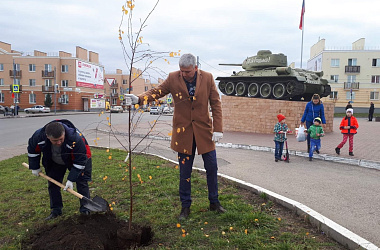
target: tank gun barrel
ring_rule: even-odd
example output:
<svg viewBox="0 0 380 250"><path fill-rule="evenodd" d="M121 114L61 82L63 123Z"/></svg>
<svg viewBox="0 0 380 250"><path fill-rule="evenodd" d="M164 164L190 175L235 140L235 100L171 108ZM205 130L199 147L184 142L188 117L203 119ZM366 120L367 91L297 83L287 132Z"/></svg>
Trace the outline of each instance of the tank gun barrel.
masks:
<svg viewBox="0 0 380 250"><path fill-rule="evenodd" d="M242 64L220 64L218 65L227 66L242 66Z"/></svg>

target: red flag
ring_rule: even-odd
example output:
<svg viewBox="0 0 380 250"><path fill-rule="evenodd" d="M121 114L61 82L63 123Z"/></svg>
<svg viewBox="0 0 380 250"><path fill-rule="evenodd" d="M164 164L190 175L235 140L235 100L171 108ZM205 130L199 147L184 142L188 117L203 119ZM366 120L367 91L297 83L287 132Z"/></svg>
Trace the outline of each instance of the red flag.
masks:
<svg viewBox="0 0 380 250"><path fill-rule="evenodd" d="M301 13L299 28L301 31L303 28L303 22L305 10L305 0L303 0L302 8Z"/></svg>

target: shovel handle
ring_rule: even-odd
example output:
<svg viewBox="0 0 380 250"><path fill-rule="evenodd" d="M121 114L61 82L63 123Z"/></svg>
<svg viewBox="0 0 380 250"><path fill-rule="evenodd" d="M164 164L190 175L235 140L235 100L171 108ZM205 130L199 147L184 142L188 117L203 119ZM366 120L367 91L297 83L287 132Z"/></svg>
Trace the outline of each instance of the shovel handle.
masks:
<svg viewBox="0 0 380 250"><path fill-rule="evenodd" d="M44 178L60 187L63 189L65 188L65 185L55 180L41 172L39 172L39 175ZM76 196L77 198L82 199L84 196L73 190L69 188L65 191L67 191L72 194ZM29 169L29 165L26 163L22 163L23 166Z"/></svg>

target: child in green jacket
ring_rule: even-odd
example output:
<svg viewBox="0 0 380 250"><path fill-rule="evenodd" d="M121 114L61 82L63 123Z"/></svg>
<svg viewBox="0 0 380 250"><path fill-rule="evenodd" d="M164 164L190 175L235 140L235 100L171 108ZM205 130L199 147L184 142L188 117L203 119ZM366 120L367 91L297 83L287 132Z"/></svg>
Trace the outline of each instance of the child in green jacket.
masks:
<svg viewBox="0 0 380 250"><path fill-rule="evenodd" d="M315 118L313 122L314 124L309 127L305 132L309 134L310 134L310 144L309 157L309 161L312 161L313 153L315 150L318 155L321 147L321 140L320 138L324 136L324 132L322 127L321 125L322 121L321 118L317 117L318 118Z"/></svg>

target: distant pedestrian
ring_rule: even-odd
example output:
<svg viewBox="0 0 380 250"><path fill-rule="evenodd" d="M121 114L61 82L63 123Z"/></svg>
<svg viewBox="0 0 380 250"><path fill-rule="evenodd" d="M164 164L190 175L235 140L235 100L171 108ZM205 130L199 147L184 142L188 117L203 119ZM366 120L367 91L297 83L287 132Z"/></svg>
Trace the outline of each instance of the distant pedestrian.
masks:
<svg viewBox="0 0 380 250"><path fill-rule="evenodd" d="M277 115L278 122L275 124L274 129L275 137L274 135L275 149L275 162L282 161L282 158L281 158L283 151L283 146L286 139L287 141L286 134L287 130L288 132L288 127L286 123L286 118L284 115L280 114Z"/></svg>
<svg viewBox="0 0 380 250"><path fill-rule="evenodd" d="M340 154L340 150L344 145L347 141L348 138L349 140L349 154L350 156L354 156L353 151L353 142L354 136L357 132L357 130L359 126L357 119L353 116L353 109L347 109L346 111L346 115L342 120L340 124L340 128L341 132L343 135L343 139L341 143L335 148L335 150L338 155Z"/></svg>
<svg viewBox="0 0 380 250"><path fill-rule="evenodd" d="M372 121L373 117L375 107L374 109L374 104L375 103L371 102L369 110L369 114L368 119L370 121Z"/></svg>
<svg viewBox="0 0 380 250"><path fill-rule="evenodd" d="M322 103L318 94L314 94L311 101L307 103L305 108L304 113L301 119L301 125L304 125L306 121L306 128L308 129L314 123L314 119L317 117L321 118L322 123L323 127L325 126L326 122L324 112L324 107ZM307 151L309 154L310 144L310 134L308 134L307 137Z"/></svg>
<svg viewBox="0 0 380 250"><path fill-rule="evenodd" d="M317 117L314 120L314 124L309 127L305 132L310 136L310 144L309 157L309 161L312 161L313 154L314 150L318 155L321 147L321 140L320 138L324 136L324 132L322 126L321 127L322 122L321 118Z"/></svg>
<svg viewBox="0 0 380 250"><path fill-rule="evenodd" d="M350 100L346 106L345 110L346 110L350 108L352 109L353 107L351 103L351 102Z"/></svg>

